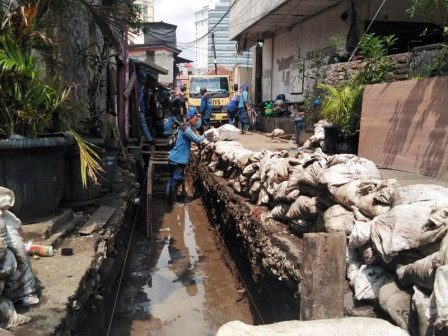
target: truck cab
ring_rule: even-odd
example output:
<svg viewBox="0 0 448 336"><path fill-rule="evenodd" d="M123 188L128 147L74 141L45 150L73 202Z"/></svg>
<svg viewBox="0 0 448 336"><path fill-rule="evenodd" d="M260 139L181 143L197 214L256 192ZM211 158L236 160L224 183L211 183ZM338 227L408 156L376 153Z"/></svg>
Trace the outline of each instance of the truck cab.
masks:
<svg viewBox="0 0 448 336"><path fill-rule="evenodd" d="M205 87L212 101L212 113L210 121L211 125L221 125L227 123L227 111L226 107L233 95L232 86L230 82L230 77L225 75L194 75L189 76L186 88L188 99L188 106L190 107L194 106L199 110L201 99L200 89Z"/></svg>

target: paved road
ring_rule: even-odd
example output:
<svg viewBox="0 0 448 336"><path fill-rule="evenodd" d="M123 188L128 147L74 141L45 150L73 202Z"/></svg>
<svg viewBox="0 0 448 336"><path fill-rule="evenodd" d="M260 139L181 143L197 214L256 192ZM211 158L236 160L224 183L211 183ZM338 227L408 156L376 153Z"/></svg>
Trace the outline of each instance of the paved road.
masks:
<svg viewBox="0 0 448 336"><path fill-rule="evenodd" d="M293 143L288 141L276 139L272 139L263 133L254 133L249 134L239 135L236 140L243 144L248 149L255 151L259 151L264 148L270 150L280 150L285 149L290 151L291 156L294 156L295 150L298 147ZM401 171L388 169L380 169L383 179L396 178L400 185L421 184L437 184L448 188L448 181L437 178L429 177Z"/></svg>

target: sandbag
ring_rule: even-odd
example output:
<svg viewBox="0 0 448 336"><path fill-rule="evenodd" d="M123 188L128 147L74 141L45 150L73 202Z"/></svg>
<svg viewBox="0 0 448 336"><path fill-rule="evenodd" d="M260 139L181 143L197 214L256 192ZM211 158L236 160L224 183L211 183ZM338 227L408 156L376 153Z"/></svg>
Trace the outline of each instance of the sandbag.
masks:
<svg viewBox="0 0 448 336"><path fill-rule="evenodd" d="M291 204L286 203L282 203L277 205L270 211L270 214L268 218L272 218L278 220L287 220L287 219L286 215L289 209L290 205Z"/></svg>
<svg viewBox="0 0 448 336"><path fill-rule="evenodd" d="M355 180L333 189L333 199L338 203L350 208L351 206L355 206L366 216L372 219L378 215L389 210L390 206L387 204L379 203L376 197L378 191L389 185L394 185L397 180Z"/></svg>
<svg viewBox="0 0 448 336"><path fill-rule="evenodd" d="M6 255L7 247L7 232L6 223L4 218L2 215L3 211L0 210L0 264L2 263Z"/></svg>
<svg viewBox="0 0 448 336"><path fill-rule="evenodd" d="M211 142L216 142L220 140L227 140L225 139L220 139L220 137L218 129L214 128L212 128L204 132L204 135L207 140ZM231 140L233 140L232 138Z"/></svg>
<svg viewBox="0 0 448 336"><path fill-rule="evenodd" d="M277 185L277 187L272 194L275 202L284 202L289 201L288 194L287 196L288 181L284 181Z"/></svg>
<svg viewBox="0 0 448 336"><path fill-rule="evenodd" d="M7 233L6 236L6 240L8 248L13 252L18 261L24 262L28 257L23 240L22 235L22 224L20 220L11 212L7 210L4 210L1 216L6 224Z"/></svg>
<svg viewBox="0 0 448 336"><path fill-rule="evenodd" d="M392 208L387 212L379 215L371 221L371 239L376 249L383 260L388 263L401 251L418 247L436 241L433 239L440 239L439 232L445 230L444 226L439 228L427 227L428 220L431 214L434 210L431 206L423 202L396 206Z"/></svg>
<svg viewBox="0 0 448 336"><path fill-rule="evenodd" d="M408 204L419 202L429 202L437 204L448 204L448 188L439 185L425 184L417 184L413 185L402 186L394 189L392 205L393 206Z"/></svg>
<svg viewBox="0 0 448 336"><path fill-rule="evenodd" d="M345 232L346 234L350 234L352 230L354 223L354 216L353 212L344 207L337 204L327 209L324 213L324 223L326 232Z"/></svg>
<svg viewBox="0 0 448 336"><path fill-rule="evenodd" d="M296 219L294 220L290 220L288 223L289 230L295 234L301 235L305 233L316 232L316 228L315 221L308 220L302 219Z"/></svg>
<svg viewBox="0 0 448 336"><path fill-rule="evenodd" d="M435 277L434 286L434 290L431 297L431 310L436 314L431 318L435 318L434 326L439 329L448 327L448 265L444 265L437 268Z"/></svg>
<svg viewBox="0 0 448 336"><path fill-rule="evenodd" d="M413 312L414 316L417 316L417 321L418 323L417 327L418 333L414 335L422 336L433 335L434 333L433 326L429 323L430 315L430 297L420 290L419 286L413 286L414 293L412 297L411 308L412 313Z"/></svg>
<svg viewBox="0 0 448 336"><path fill-rule="evenodd" d="M15 309L11 300L5 297L0 297L0 327L2 328L9 329L21 325L30 321L30 318L23 315L17 314Z"/></svg>
<svg viewBox="0 0 448 336"><path fill-rule="evenodd" d="M346 272L347 278L351 281L353 281L357 273L363 264L362 259L359 253L356 249L352 249L348 248L346 250Z"/></svg>
<svg viewBox="0 0 448 336"><path fill-rule="evenodd" d="M4 290L2 295L10 299L14 302L19 301L23 298L31 294L35 293L36 289L35 284L35 279L31 269L31 264L28 258L25 263L19 262L17 263L17 267L14 273L6 279L5 284Z"/></svg>
<svg viewBox="0 0 448 336"><path fill-rule="evenodd" d="M400 327L405 330L409 332L409 319L411 296L411 292L400 289L394 279L391 277L378 291L378 302L381 307L385 312L389 314L393 321Z"/></svg>
<svg viewBox="0 0 448 336"><path fill-rule="evenodd" d="M316 217L318 212L317 203L317 197L299 196L296 200L290 207L288 212L286 216L290 219L294 220L299 219L314 220Z"/></svg>
<svg viewBox="0 0 448 336"><path fill-rule="evenodd" d="M7 210L13 206L15 202L15 196L12 190L9 189L4 187L0 187L0 211Z"/></svg>
<svg viewBox="0 0 448 336"><path fill-rule="evenodd" d="M370 241L371 231L371 223L369 220L368 222L362 221L354 221L353 227L348 240L348 246L351 248L358 248L365 245Z"/></svg>
<svg viewBox="0 0 448 336"><path fill-rule="evenodd" d="M217 332L216 336L288 336L335 336L339 335L362 336L410 336L407 332L382 319L363 317L348 317L337 319L326 319L307 321L294 320L256 326L249 325L239 321L234 321L228 322L220 327Z"/></svg>
<svg viewBox="0 0 448 336"><path fill-rule="evenodd" d="M362 265L350 283L353 286L355 295L353 296L357 300L374 300L376 297L379 290L383 284L391 278L391 275L387 273L383 266L379 266L367 267L366 265Z"/></svg>
<svg viewBox="0 0 448 336"><path fill-rule="evenodd" d="M405 287L409 287L413 285L418 285L424 288L432 291L434 287L434 284L436 269L433 264L433 258L439 253L437 252L410 264L401 266L396 269L397 278L400 284Z"/></svg>
<svg viewBox="0 0 448 336"><path fill-rule="evenodd" d="M364 158L357 157L344 163L334 165L323 170L319 175L319 184L326 186L329 191L333 194L334 187L335 188L355 180L381 179L381 173L373 162Z"/></svg>
<svg viewBox="0 0 448 336"><path fill-rule="evenodd" d="M220 141L229 140L233 140L237 138L240 133L240 130L233 125L228 124L224 124L226 125L223 125L218 128L219 140Z"/></svg>
<svg viewBox="0 0 448 336"><path fill-rule="evenodd" d="M247 165L244 169L242 173L245 176L249 176L249 177L253 175L259 169L260 165L259 163L253 163L248 165Z"/></svg>

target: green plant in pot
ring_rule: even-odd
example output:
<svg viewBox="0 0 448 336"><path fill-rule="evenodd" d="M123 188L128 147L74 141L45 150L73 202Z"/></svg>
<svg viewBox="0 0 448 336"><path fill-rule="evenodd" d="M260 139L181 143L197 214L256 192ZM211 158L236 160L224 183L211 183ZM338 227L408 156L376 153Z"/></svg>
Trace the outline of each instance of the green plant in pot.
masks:
<svg viewBox="0 0 448 336"><path fill-rule="evenodd" d="M31 217L58 206L62 192L63 160L61 169L58 164L63 158L67 137L71 137L79 145L83 173L82 183L86 184L88 175L94 180L101 168L96 159L97 154L70 126L74 106L69 99L71 88L60 88L55 76L50 76L43 54L39 53L39 49L51 46L52 42L38 26L39 4L30 4L11 8L3 16L0 31L0 121L0 177L0 184L14 190L16 194L16 204L13 208L16 214ZM46 203L40 206L36 201L41 197ZM50 136L40 136L44 133L54 133ZM59 184L53 186L52 181ZM40 169L38 164L44 164ZM55 134L64 131L68 132Z"/></svg>
<svg viewBox="0 0 448 336"><path fill-rule="evenodd" d="M350 135L355 133L359 128L360 114L363 90L364 86L352 82L348 82L340 85L339 87L335 87L328 84L321 83L317 86L323 90L322 98L322 103L320 112L321 116L338 129L342 135Z"/></svg>

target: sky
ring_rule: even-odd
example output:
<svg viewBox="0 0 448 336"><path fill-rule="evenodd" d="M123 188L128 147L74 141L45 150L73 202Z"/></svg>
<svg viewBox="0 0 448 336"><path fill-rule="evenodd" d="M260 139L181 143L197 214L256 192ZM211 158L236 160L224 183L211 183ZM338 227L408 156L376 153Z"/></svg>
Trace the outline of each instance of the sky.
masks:
<svg viewBox="0 0 448 336"><path fill-rule="evenodd" d="M195 28L194 21L195 17L194 13L200 10L205 6L209 4L211 0L154 0L154 22L163 21L172 24L177 25L177 43L183 43L195 41ZM180 56L194 61L194 47L183 50Z"/></svg>

